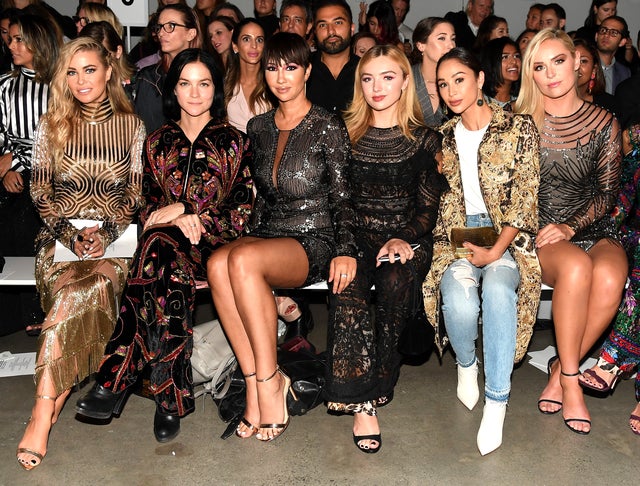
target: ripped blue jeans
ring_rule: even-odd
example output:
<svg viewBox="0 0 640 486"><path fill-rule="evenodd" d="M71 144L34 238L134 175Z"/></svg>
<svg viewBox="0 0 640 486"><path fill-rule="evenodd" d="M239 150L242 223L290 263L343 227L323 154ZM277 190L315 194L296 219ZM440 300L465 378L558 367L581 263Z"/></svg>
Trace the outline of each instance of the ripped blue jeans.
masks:
<svg viewBox="0 0 640 486"><path fill-rule="evenodd" d="M517 314L517 290L520 279L519 272L514 259L507 249L500 259L483 267L476 267L465 259L458 259L449 266L443 275L440 287L445 327L459 365L465 367L473 365L476 359L476 341L478 337L478 318L482 310L483 340L483 353L485 380L485 398L497 401L507 401L509 397L516 342ZM467 227L482 227L493 225L487 214L467 215Z"/></svg>

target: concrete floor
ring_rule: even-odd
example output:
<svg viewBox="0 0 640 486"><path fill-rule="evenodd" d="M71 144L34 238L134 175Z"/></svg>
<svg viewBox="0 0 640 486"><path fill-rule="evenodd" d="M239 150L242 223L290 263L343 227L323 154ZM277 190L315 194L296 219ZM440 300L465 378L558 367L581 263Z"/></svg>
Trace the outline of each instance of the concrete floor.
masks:
<svg viewBox="0 0 640 486"><path fill-rule="evenodd" d="M421 367L404 366L393 402L379 412L384 444L380 453L373 455L361 454L351 440L351 418L330 416L322 405L303 417L293 417L285 436L267 445L254 440L218 439L225 427L210 398L199 399L197 411L183 420L181 434L169 444L157 444L151 431L155 405L149 400L131 395L121 417L104 426L87 425L76 420L73 406L81 390L72 395L51 433L48 452L42 464L32 472L23 471L15 459L15 450L32 407L33 381L27 376L0 379L0 485L105 485L220 484L228 485L288 484L294 485L339 484L370 485L480 484L561 485L595 484L638 485L639 478L640 437L631 434L627 419L634 406L633 382L621 382L610 398L586 398L594 421L591 435L581 437L565 428L560 415L546 416L537 411L536 402L547 376L525 362L514 372L512 396L505 424L503 446L484 458L477 451L475 439L482 414L481 403L471 412L455 399L456 375L454 359L449 351L440 364L435 355ZM21 332L0 338L0 351L25 352L34 350L36 341ZM326 307L320 303L311 305L317 324L309 339L321 345L326 335ZM552 342L551 330L536 331L530 349L539 351Z"/></svg>

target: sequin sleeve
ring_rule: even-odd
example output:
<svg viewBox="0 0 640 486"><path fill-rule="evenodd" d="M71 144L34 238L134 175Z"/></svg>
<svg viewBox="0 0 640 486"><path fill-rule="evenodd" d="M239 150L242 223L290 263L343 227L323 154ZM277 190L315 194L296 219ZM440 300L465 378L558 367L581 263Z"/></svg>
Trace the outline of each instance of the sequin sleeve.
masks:
<svg viewBox="0 0 640 486"><path fill-rule="evenodd" d="M589 204L567 220L566 224L577 233L586 228L594 222L607 215L613 206L618 193L621 170L621 136L619 124L613 115L607 113L607 117L592 133L593 137L597 138L597 152L593 154L587 153L581 153L583 148L580 144L577 146L578 158L591 156L596 158L590 182L593 196Z"/></svg>
<svg viewBox="0 0 640 486"><path fill-rule="evenodd" d="M336 254L340 256L348 256L355 257L358 251L353 232L353 225L354 219L350 188L348 177L348 165L351 152L351 147L347 130L341 118L333 115L327 127L325 153L329 174L330 189L329 194L329 203L336 240Z"/></svg>
<svg viewBox="0 0 640 486"><path fill-rule="evenodd" d="M53 170L54 163L52 159L51 146L49 139L49 132L50 128L46 118L43 118L37 127L34 137L34 142L32 166L33 173L30 191L33 202L43 222L52 236L71 250L71 241L78 231L71 223L55 200L55 194L53 181L54 175Z"/></svg>

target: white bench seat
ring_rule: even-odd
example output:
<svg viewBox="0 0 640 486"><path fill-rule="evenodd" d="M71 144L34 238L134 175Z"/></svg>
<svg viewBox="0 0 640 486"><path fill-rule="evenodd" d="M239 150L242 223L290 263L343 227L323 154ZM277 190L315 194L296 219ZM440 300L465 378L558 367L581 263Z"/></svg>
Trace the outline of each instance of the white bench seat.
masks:
<svg viewBox="0 0 640 486"><path fill-rule="evenodd" d="M35 261L35 257L5 257L6 262L3 270L0 274L0 285L15 286L36 286L34 273ZM542 289L543 293L538 313L538 319L545 320L551 320L551 302L548 293L554 289L543 284ZM328 291L328 286L326 281L322 281L296 290L313 291ZM206 281L197 281L196 289L205 289L209 286Z"/></svg>

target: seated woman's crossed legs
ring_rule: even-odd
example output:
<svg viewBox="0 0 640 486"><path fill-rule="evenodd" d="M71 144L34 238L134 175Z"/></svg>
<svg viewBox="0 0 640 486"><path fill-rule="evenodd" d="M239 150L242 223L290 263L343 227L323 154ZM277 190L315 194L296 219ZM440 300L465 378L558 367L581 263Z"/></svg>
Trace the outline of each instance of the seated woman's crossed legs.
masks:
<svg viewBox="0 0 640 486"><path fill-rule="evenodd" d="M207 264L208 278L216 310L246 379L246 407L244 416L236 432L239 437L247 438L256 433L260 440L271 440L280 435L288 424L288 414L286 409L287 379L282 373L274 373L277 369L277 311L272 289L277 287L290 288L302 286L307 277L310 262L302 245L294 238L281 238L263 239L247 236L228 244L213 253Z"/></svg>

